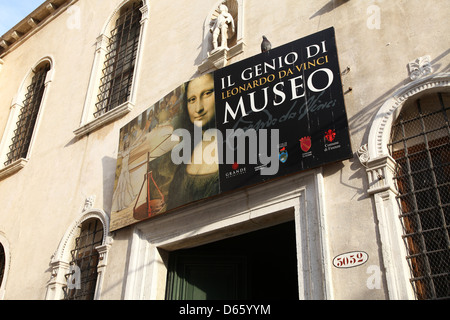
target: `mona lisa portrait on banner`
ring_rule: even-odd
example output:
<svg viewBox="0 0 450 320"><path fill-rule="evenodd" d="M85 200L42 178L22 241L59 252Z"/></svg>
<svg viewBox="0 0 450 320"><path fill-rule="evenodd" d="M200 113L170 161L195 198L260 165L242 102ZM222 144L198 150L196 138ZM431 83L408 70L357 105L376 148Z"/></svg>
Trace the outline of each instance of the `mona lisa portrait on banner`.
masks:
<svg viewBox="0 0 450 320"><path fill-rule="evenodd" d="M189 139L194 136L194 132L199 131L201 136L210 129L215 129L215 99L213 74L206 74L181 85L121 129L112 210L112 229L117 228L156 216L169 210L191 202L219 194L219 165L217 160L203 161L204 156L196 160L196 153L203 154L209 150L210 157L217 157L216 147L211 145L217 142L213 139ZM172 155L180 144L180 140L189 145L179 151L186 160L182 164L172 160ZM182 139L177 133L183 133Z"/></svg>

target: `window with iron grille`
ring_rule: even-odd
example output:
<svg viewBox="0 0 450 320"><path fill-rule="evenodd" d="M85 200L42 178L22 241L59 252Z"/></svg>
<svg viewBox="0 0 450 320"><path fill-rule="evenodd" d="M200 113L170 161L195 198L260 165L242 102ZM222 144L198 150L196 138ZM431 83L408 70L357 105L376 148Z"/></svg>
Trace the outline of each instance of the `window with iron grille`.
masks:
<svg viewBox="0 0 450 320"><path fill-rule="evenodd" d="M3 281L4 271L5 273L6 262L5 253L3 245L0 242L0 288L1 286Z"/></svg>
<svg viewBox="0 0 450 320"><path fill-rule="evenodd" d="M68 285L63 288L65 300L94 300L98 273L97 272L97 268L99 260L99 254L95 248L101 245L103 240L103 226L100 220L94 218L83 222L81 226L80 234L75 241L75 247L71 252L72 261L70 262L71 268L71 272L66 275Z"/></svg>
<svg viewBox="0 0 450 320"><path fill-rule="evenodd" d="M121 13L115 24L115 28L111 31L111 35L107 49L106 59L104 64L96 107L96 111L94 115L96 118L128 101L130 97L138 48L140 35L142 14L140 9L143 5L141 1L135 2L130 6L123 8Z"/></svg>
<svg viewBox="0 0 450 320"><path fill-rule="evenodd" d="M407 247L407 259L410 266L412 275L411 282L418 299L439 299L450 298L450 240L449 236L450 214L450 129L449 125L450 111L450 93L437 93L425 96L404 107L393 126L390 147L391 154L397 163L395 180L396 179L399 192L398 198L402 210L401 219L404 230L403 238Z"/></svg>
<svg viewBox="0 0 450 320"><path fill-rule="evenodd" d="M27 92L20 113L9 150L7 154L7 161L3 164L6 166L22 158L26 158L33 134L37 118L41 104L45 88L45 82L47 74L50 69L50 64L45 64L35 71L30 84L27 89Z"/></svg>

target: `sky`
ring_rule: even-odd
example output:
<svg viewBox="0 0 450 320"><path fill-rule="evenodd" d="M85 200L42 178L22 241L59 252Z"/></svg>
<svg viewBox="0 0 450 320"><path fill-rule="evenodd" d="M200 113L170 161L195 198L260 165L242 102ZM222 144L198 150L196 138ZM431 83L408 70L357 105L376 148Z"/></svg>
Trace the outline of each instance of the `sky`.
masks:
<svg viewBox="0 0 450 320"><path fill-rule="evenodd" d="M0 36L4 34L17 24L19 22L27 16L44 2L44 0L0 0Z"/></svg>

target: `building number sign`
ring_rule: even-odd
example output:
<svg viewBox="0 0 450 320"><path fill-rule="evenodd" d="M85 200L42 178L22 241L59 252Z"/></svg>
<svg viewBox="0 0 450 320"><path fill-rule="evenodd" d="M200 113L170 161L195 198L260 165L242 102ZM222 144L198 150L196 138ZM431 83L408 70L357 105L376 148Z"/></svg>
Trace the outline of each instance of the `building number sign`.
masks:
<svg viewBox="0 0 450 320"><path fill-rule="evenodd" d="M368 258L369 257L367 253L360 251L356 251L354 252L350 252L342 254L338 256L333 259L333 265L337 268L350 268L359 266L367 262Z"/></svg>

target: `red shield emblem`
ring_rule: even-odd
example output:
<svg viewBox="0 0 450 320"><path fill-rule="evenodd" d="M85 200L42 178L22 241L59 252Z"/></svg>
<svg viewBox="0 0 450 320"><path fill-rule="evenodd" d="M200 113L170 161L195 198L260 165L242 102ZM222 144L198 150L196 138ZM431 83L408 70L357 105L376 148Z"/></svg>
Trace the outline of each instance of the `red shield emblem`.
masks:
<svg viewBox="0 0 450 320"><path fill-rule="evenodd" d="M312 138L308 136L300 139L300 144L302 151L307 152L310 150L312 144L311 139Z"/></svg>
<svg viewBox="0 0 450 320"><path fill-rule="evenodd" d="M332 142L335 138L336 137L336 133L335 130L331 130L331 129L326 132L325 137L328 142Z"/></svg>

